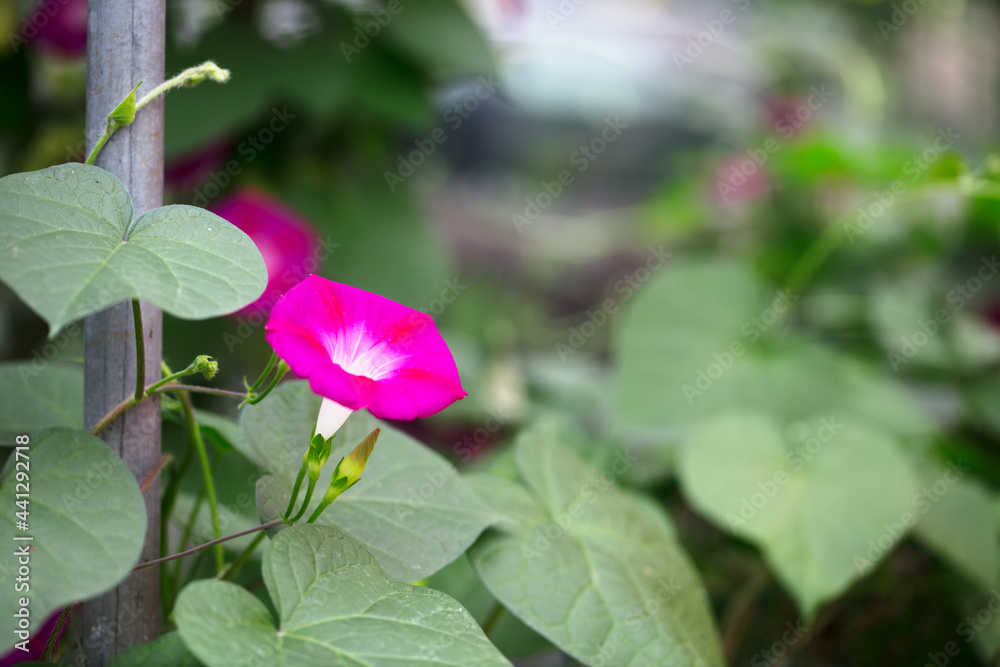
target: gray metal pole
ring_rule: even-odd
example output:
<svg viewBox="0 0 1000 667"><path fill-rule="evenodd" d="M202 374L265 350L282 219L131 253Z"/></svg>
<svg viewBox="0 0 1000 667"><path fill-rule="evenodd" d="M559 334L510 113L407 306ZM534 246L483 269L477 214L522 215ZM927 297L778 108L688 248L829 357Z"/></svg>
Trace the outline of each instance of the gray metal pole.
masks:
<svg viewBox="0 0 1000 667"><path fill-rule="evenodd" d="M87 85L86 117L88 153L104 130L105 118L139 81L144 81L138 93L140 97L164 80L165 0L90 0L88 4ZM84 652L88 667L105 665L121 650L153 640L160 631L160 598L159 567L150 567L134 573L108 594L84 604L82 617ZM135 391L136 354L131 303L125 302L85 319L85 393L84 420L88 429L120 401ZM119 178L131 194L136 214L162 205L163 186L163 97L142 108L132 125L118 131L105 146L96 163ZM103 439L123 460L140 481L160 458L160 400L154 397L129 411L101 434ZM146 384L160 377L162 312L143 302L142 310ZM141 561L160 557L160 485L154 482L145 493L148 527Z"/></svg>

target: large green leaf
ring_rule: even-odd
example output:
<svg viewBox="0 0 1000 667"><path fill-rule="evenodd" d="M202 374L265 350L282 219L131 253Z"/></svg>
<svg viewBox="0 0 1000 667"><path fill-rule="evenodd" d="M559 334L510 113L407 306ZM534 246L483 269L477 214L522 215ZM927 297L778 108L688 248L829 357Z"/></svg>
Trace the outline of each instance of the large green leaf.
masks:
<svg viewBox="0 0 1000 667"><path fill-rule="evenodd" d="M186 648L177 632L169 632L148 643L128 649L116 655L110 664L110 667L200 667L202 663L197 660Z"/></svg>
<svg viewBox="0 0 1000 667"><path fill-rule="evenodd" d="M29 598L31 618L35 624L63 605L97 595L112 587L128 575L138 559L146 533L145 508L136 481L125 465L101 440L84 432L57 426L33 435L26 451L28 468L28 530L18 530L16 523L16 494L26 489L17 487L16 473L24 471L24 458L11 454L0 480L0 502L5 509L0 515L0 538L6 546L0 554L0 583L10 593L0 597L0 650L14 645L18 599L23 596ZM15 552L23 546L31 549L27 559L29 590L15 593L16 578L23 563ZM16 539L26 535L34 538L28 542Z"/></svg>
<svg viewBox="0 0 1000 667"><path fill-rule="evenodd" d="M779 579L790 590L805 615L810 617L822 603L836 596L873 567L917 521L919 511L913 499L918 490L909 464L900 454L892 440L878 432L834 418L818 418L793 425L788 432L799 435L793 444L785 440L778 422L760 412L726 413L696 428L682 446L679 467L684 492L693 505L719 525L758 544Z"/></svg>
<svg viewBox="0 0 1000 667"><path fill-rule="evenodd" d="M391 426L372 418L366 411L353 414L337 434L331 458L319 480L316 493L307 516L319 504L337 461L351 451L373 428L381 427L381 434L361 480L322 514L318 522L338 527L366 545L389 576L406 582L426 577L458 557L497 516L472 491L452 464ZM246 440L246 452L258 465L272 473L257 482L258 507L263 521L273 519L286 509L294 480L318 415L320 399L313 394L305 381L281 384L258 408L245 408L241 421Z"/></svg>
<svg viewBox="0 0 1000 667"><path fill-rule="evenodd" d="M895 372L911 366L944 369L960 373L972 371L996 362L1000 357L1000 335L978 317L957 309L943 298L935 298L936 286L925 278L910 276L899 283L879 285L872 294L869 306L870 316L877 339L885 351L888 363Z"/></svg>
<svg viewBox="0 0 1000 667"><path fill-rule="evenodd" d="M613 341L619 366L614 389L616 413L620 421L640 427L677 428L711 412L718 406L735 400L741 375L745 373L746 359L733 353L746 354L747 347L760 339L759 328L752 325L752 318L759 314L764 292L755 278L740 267L725 260L701 262L680 262L665 269L637 293ZM700 373L716 375L713 363L719 367L719 378L709 377L699 384ZM749 337L740 330L749 323Z"/></svg>
<svg viewBox="0 0 1000 667"><path fill-rule="evenodd" d="M915 502L921 517L915 529L915 536L930 549L986 590L994 587L1000 574L1000 528L997 523L993 497L986 488L966 476L966 471L955 465L944 467L934 465L924 467L920 472L920 494Z"/></svg>
<svg viewBox="0 0 1000 667"><path fill-rule="evenodd" d="M427 586L441 591L456 599L475 619L483 627L490 623L489 635L490 639L504 655L514 659L538 653L546 649L552 650L552 643L527 626L515 615L504 611L477 574L468 557L463 556L428 578L425 582Z"/></svg>
<svg viewBox="0 0 1000 667"><path fill-rule="evenodd" d="M613 341L618 363L614 389L616 420L628 427L685 432L695 423L730 408L757 408L785 420L798 420L820 412L850 415L853 422L861 419L900 435L926 434L934 425L904 389L857 361L819 345L792 338L774 344L781 316L796 305L795 296L779 290L767 294L749 271L725 259L699 262L679 262L663 270L637 293Z"/></svg>
<svg viewBox="0 0 1000 667"><path fill-rule="evenodd" d="M0 394L4 397L0 404L0 440L5 444L11 444L15 435L33 433L46 427L59 426L83 428L83 369L77 365L61 363L42 363L40 368L36 368L31 360L0 364Z"/></svg>
<svg viewBox="0 0 1000 667"><path fill-rule="evenodd" d="M648 665L685 667L723 664L721 647L702 585L660 510L616 488L614 479L634 463L626 454L603 473L586 465L563 443L553 427L542 425L523 434L517 444L518 468L527 486L493 477L477 477L474 484L477 491L505 516L505 521L484 535L471 550L472 561L487 587L508 609L569 654L588 665Z"/></svg>
<svg viewBox="0 0 1000 667"><path fill-rule="evenodd" d="M232 312L260 297L266 283L266 271L260 254L248 236L231 224L206 210L190 206L168 206L154 209L134 218L131 198L120 181L111 174L94 166L66 164L34 172L14 174L0 179L0 278L48 322L53 334L67 323L127 299L142 298L183 319L202 319Z"/></svg>
<svg viewBox="0 0 1000 667"><path fill-rule="evenodd" d="M477 667L510 665L487 639L472 617L453 599L438 591L391 581L360 543L330 526L302 525L283 530L270 544L264 556L263 572L266 585L279 615L277 625L264 603L243 588L227 582L203 581L188 585L178 599L175 614L179 632L186 646L210 667L252 664L262 667L293 665L347 665L385 667L420 664Z"/></svg>

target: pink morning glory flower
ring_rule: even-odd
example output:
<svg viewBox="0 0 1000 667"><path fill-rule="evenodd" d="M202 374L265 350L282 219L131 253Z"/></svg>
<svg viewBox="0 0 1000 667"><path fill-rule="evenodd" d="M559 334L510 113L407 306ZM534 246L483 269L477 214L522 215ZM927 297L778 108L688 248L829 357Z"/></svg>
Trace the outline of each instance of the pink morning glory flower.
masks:
<svg viewBox="0 0 1000 667"><path fill-rule="evenodd" d="M367 407L374 416L385 419L406 420L431 416L465 396L453 357L430 316L375 294L311 275L283 295L274 306L265 329L267 341L296 375L308 379L313 392L324 397L316 430L327 439L342 425L352 411Z"/></svg>
<svg viewBox="0 0 1000 667"><path fill-rule="evenodd" d="M211 210L240 229L252 239L261 254L268 272L268 283L261 297L238 312L239 315L259 314L265 316L281 295L308 275L319 268L321 256L317 232L310 223L284 204L259 191L249 189L239 191Z"/></svg>
<svg viewBox="0 0 1000 667"><path fill-rule="evenodd" d="M767 196L771 190L771 182L765 167L753 159L749 151L744 151L728 156L717 169L715 175L715 192L717 201L722 204L745 203L754 202Z"/></svg>

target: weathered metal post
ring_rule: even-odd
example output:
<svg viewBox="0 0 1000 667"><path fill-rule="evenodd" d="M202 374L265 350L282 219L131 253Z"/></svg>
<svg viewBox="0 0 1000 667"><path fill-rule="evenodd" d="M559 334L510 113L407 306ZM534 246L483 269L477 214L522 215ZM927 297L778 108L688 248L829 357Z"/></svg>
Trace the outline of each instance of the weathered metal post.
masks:
<svg viewBox="0 0 1000 667"><path fill-rule="evenodd" d="M88 5L87 82L87 142L88 153L105 129L105 116L142 80L139 97L164 81L165 0L90 0ZM132 574L114 590L83 605L84 649L88 666L106 665L121 650L155 639L160 629L160 599L159 568L151 567ZM136 352L132 306L127 301L85 319L85 425L90 429L101 417L136 389ZM131 193L136 215L162 204L163 180L163 97L142 108L133 124L117 132L103 149L96 164L116 175ZM132 409L101 434L103 439L124 461L139 480L160 460L160 399L153 398ZM142 313L146 384L160 377L162 316L161 310L143 302ZM141 561L159 557L160 485L154 482L145 493L148 527Z"/></svg>

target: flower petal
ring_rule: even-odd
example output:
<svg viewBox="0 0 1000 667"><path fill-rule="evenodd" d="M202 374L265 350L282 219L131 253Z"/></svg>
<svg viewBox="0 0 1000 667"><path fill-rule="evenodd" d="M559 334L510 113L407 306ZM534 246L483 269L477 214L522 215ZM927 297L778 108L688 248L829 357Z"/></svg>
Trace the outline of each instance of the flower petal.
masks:
<svg viewBox="0 0 1000 667"><path fill-rule="evenodd" d="M328 439L332 437L346 421L353 411L350 409L330 399L324 399L321 404L316 426L316 433L322 435L323 439Z"/></svg>
<svg viewBox="0 0 1000 667"><path fill-rule="evenodd" d="M375 417L404 420L430 416L465 396L452 355L430 316L369 292L311 275L287 292L274 307L266 328L266 337L276 352L298 376L308 378L313 391L352 410L368 407Z"/></svg>

